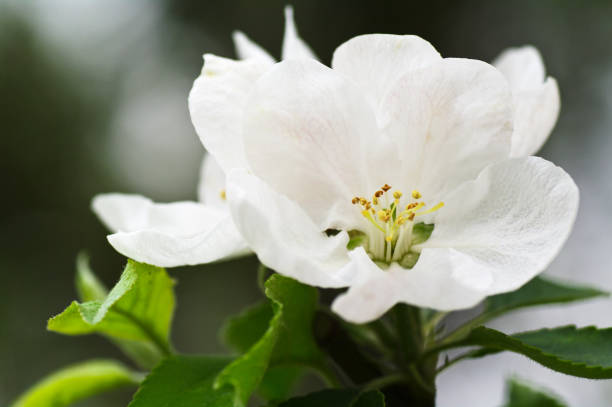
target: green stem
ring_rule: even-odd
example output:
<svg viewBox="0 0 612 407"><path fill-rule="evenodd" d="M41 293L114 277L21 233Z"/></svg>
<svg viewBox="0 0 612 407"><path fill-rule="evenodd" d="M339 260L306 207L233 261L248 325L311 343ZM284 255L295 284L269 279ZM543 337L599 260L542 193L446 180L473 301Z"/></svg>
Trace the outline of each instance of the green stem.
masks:
<svg viewBox="0 0 612 407"><path fill-rule="evenodd" d="M329 365L330 364L323 361L322 362L313 364L311 366L319 375L323 380L327 386L333 388L337 388L342 387L342 383L338 376Z"/></svg>
<svg viewBox="0 0 612 407"><path fill-rule="evenodd" d="M399 337L403 361L406 366L415 361L422 351L423 345L423 339L421 321L418 308L404 304L399 304L394 307L394 313L396 329Z"/></svg>
<svg viewBox="0 0 612 407"><path fill-rule="evenodd" d="M392 349L396 346L396 339L393 335L386 323L382 319L378 319L367 325L374 333L380 342L383 346L383 349L386 348L385 350Z"/></svg>
<svg viewBox="0 0 612 407"><path fill-rule="evenodd" d="M410 379L406 375L401 373L396 373L398 374L393 374L385 376L372 380L362 386L362 391L367 391L381 389L388 386L400 383L405 383Z"/></svg>
<svg viewBox="0 0 612 407"><path fill-rule="evenodd" d="M449 313L450 312L438 312L435 314L424 324L423 329L425 336L430 336L431 332L435 330L437 326Z"/></svg>
<svg viewBox="0 0 612 407"><path fill-rule="evenodd" d="M468 351L446 362L446 363L436 370L436 375L447 369L449 367L462 360L470 357L477 352L473 351Z"/></svg>
<svg viewBox="0 0 612 407"><path fill-rule="evenodd" d="M443 338L439 343L442 344L447 344L458 341L462 339L469 334L472 329L477 326L481 325L486 322L490 319L487 315L483 314L467 322L456 329Z"/></svg>

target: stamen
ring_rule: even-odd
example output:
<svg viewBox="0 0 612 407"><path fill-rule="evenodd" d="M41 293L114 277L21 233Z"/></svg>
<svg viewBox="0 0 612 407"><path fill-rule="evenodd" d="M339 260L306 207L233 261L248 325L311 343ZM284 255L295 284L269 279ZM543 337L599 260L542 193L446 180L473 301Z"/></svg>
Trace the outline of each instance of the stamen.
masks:
<svg viewBox="0 0 612 407"><path fill-rule="evenodd" d="M425 203L423 202L419 202L421 203L414 203L414 205L411 204L406 206L407 212L413 213L417 211L419 209L425 206ZM408 206L411 206L409 209Z"/></svg>
<svg viewBox="0 0 612 407"><path fill-rule="evenodd" d="M381 232L386 233L386 232L374 219L369 211L365 210L363 210L362 213L363 216L367 219L377 228L381 231Z"/></svg>
<svg viewBox="0 0 612 407"><path fill-rule="evenodd" d="M421 212L415 213L416 216L419 216L427 214L434 212L438 210L444 206L444 202L441 202L429 209Z"/></svg>
<svg viewBox="0 0 612 407"><path fill-rule="evenodd" d="M412 190L408 198L410 202L403 206L399 206L404 194L398 190L392 191L392 198L387 197L382 198L385 193L390 191L392 187L386 183L373 194L370 201L364 197L356 196L350 201L354 204L359 204L362 208L361 213L382 235L370 230L366 249L373 260L388 264L392 261L399 262L411 253L412 247L415 237L413 230L415 217L435 212L444 206L443 201L428 210L424 202L415 201L422 197L418 190Z"/></svg>
<svg viewBox="0 0 612 407"><path fill-rule="evenodd" d="M219 194L221 199L224 200L226 200L226 193L225 189L222 189Z"/></svg>

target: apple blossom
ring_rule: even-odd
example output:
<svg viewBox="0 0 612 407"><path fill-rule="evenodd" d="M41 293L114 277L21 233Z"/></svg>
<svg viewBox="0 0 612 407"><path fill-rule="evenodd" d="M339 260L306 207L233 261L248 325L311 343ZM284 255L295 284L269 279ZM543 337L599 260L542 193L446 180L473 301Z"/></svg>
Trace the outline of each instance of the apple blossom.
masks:
<svg viewBox="0 0 612 407"><path fill-rule="evenodd" d="M555 124L559 113L560 105L558 85L553 77L545 78L545 69L540 53L533 46L525 46L505 50L493 63L504 75L510 84L513 95L514 107L514 131L511 149L511 156L517 157L535 154L541 147L547 139Z"/></svg>
<svg viewBox="0 0 612 407"><path fill-rule="evenodd" d="M225 171L234 166L242 166L240 149L231 149L232 130L235 125L234 119L220 103L217 108L206 105L206 101L193 96L199 92L232 98L245 94L252 88L252 81L273 66L274 60L269 54L239 31L233 36L237 54L243 61L238 61L206 55L202 74L195 82L190 104L196 130L203 140L228 137L223 146L226 150L217 157L223 169L212 156L206 156L203 160L199 190L199 202L156 203L145 197L137 195L110 193L96 196L92 203L93 210L107 227L114 233L107 237L112 246L119 252L138 261L164 267L206 263L249 253L248 247L234 226L225 200ZM285 10L286 22L283 49L283 58L315 58L311 50L298 36L293 17L293 10L288 6ZM212 121L209 116L200 121L198 112L203 109L215 116ZM204 142L205 146L216 152L217 145Z"/></svg>
<svg viewBox="0 0 612 407"><path fill-rule="evenodd" d="M253 88L235 103L225 96L237 88L204 94L195 86L191 98L208 98L208 105L233 118L231 135L209 132L205 143L218 160L235 169L228 172L228 202L237 228L262 262L278 272L308 284L323 287L349 287L335 301L332 309L351 322L365 322L376 319L397 302L446 311L472 307L487 296L517 289L546 268L561 248L572 228L578 207L578 189L569 175L551 163L536 157L527 157L536 147L514 149L513 136L537 139L540 145L552 126L533 119L540 112L556 111L554 98L541 98L543 104L523 102L522 83L534 84L532 70L508 69L502 56L499 70L484 62L467 59L442 58L429 43L416 36L366 35L351 39L336 50L331 69L311 59L282 61L255 80Z"/></svg>

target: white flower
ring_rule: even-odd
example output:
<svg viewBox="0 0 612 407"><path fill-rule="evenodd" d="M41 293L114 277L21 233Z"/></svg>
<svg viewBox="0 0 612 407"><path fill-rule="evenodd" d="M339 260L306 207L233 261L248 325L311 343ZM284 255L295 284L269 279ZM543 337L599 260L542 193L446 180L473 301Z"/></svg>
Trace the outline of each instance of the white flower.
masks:
<svg viewBox="0 0 612 407"><path fill-rule="evenodd" d="M470 59L443 59L429 43L415 36L367 35L352 39L336 49L331 69L309 59L283 61L258 78L246 79L235 68L235 77L255 83L249 93L234 94L237 87L218 88L209 93L208 107L234 121L231 133L210 132L203 142L225 168L243 166L228 173L228 201L236 226L261 261L278 272L308 284L323 287L350 287L334 303L332 308L350 322L365 322L377 318L398 301L445 311L471 307L489 295L514 290L545 269L559 251L570 232L578 207L578 188L563 170L540 158L529 157L547 136L558 110L558 99L543 97L530 104L528 96L538 94L543 71L511 62L519 53L506 54L498 63L503 74L491 65ZM193 121L204 122L205 111L192 109ZM195 84L190 101L207 97ZM546 120L535 120L544 113Z"/></svg>
<svg viewBox="0 0 612 407"><path fill-rule="evenodd" d="M155 203L143 196L123 194L104 194L96 196L92 203L93 210L107 227L114 233L107 237L112 246L119 252L138 261L164 267L206 263L249 253L248 247L234 226L225 198L225 172L235 166L243 167L242 150L233 145L235 123L234 108L240 102L240 98L251 90L254 80L273 66L274 60L262 49L238 31L233 37L238 55L244 61L239 61L206 55L202 75L195 81L194 91L190 97L190 106L196 131L203 140L212 139L212 143L203 142L217 157L221 168L211 156L205 156L202 166L198 202ZM292 8L285 9L286 23L283 50L283 58L314 58L312 52L298 36L293 17ZM232 101L229 107L223 103L210 105L210 99ZM203 97L195 96L203 92Z"/></svg>
<svg viewBox="0 0 612 407"><path fill-rule="evenodd" d="M525 46L518 48L512 48L504 51L493 63L504 75L510 84L513 95L514 105L514 132L511 149L511 157L534 155L541 147L547 139L557 120L560 108L559 91L555 79L550 77L545 78L545 71L541 56L533 46Z"/></svg>

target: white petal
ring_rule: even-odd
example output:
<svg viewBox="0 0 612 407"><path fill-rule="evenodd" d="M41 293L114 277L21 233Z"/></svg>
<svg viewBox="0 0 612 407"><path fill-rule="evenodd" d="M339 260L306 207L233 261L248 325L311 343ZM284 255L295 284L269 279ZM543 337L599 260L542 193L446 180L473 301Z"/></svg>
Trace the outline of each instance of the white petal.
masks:
<svg viewBox="0 0 612 407"><path fill-rule="evenodd" d="M387 95L383 104L383 123L385 131L398 145L404 165L401 172L407 189L419 189L426 199L435 199L444 191L455 187L465 180L473 179L486 165L508 158L512 134L512 97L506 80L493 66L480 61L465 59L444 59L424 69L410 73L401 78Z"/></svg>
<svg viewBox="0 0 612 407"><path fill-rule="evenodd" d="M253 41L241 31L234 31L232 36L238 58L243 60L248 59L257 59L262 62L269 64L272 64L276 62L272 56L264 49Z"/></svg>
<svg viewBox="0 0 612 407"><path fill-rule="evenodd" d="M203 159L200 171L200 181L198 187L198 195L199 201L209 206L222 210L227 210L227 203L224 196L225 192L226 178L225 174L212 155L206 154Z"/></svg>
<svg viewBox="0 0 612 407"><path fill-rule="evenodd" d="M303 210L294 202L273 190L260 179L244 170L234 170L228 174L228 200L233 218L238 229L263 264L286 276L291 277L303 283L321 287L338 287L347 286L341 268L348 262L346 246L348 242L348 235L344 231L333 237L328 237L317 227Z"/></svg>
<svg viewBox="0 0 612 407"><path fill-rule="evenodd" d="M531 46L525 46L516 48L510 48L501 53L493 62L493 65L502 72L509 82L513 90L518 91L531 90L543 84L545 77L545 70L541 55L535 47Z"/></svg>
<svg viewBox="0 0 612 407"><path fill-rule="evenodd" d="M236 61L207 54L202 72L195 82L189 96L189 107L192 121L196 131L207 150L214 155L218 163L227 172L230 168L246 166L242 137L242 118L248 94L256 81L270 66L255 59Z"/></svg>
<svg viewBox="0 0 612 407"><path fill-rule="evenodd" d="M566 172L548 161L535 157L525 157L505 161L486 168L475 180L464 184L450 194L445 201L446 205L434 215L435 228L430 238L419 247L430 248L452 248L472 258L479 266L476 272L491 276L493 280L486 292L490 295L516 289L544 270L559 252L570 233L577 213L579 197L577 186Z"/></svg>
<svg viewBox="0 0 612 407"><path fill-rule="evenodd" d="M464 275L463 271L469 271L474 264L470 258L452 249L430 249L424 250L414 268L406 270L394 262L387 270L383 270L373 263L361 247L350 252L352 267L360 269L359 278L351 286L347 292L337 297L331 308L346 320L355 323L365 323L377 319L398 302L408 303L416 306L447 310L451 310L470 307L475 305L485 297L485 289L490 281L485 278L472 285L472 275Z"/></svg>
<svg viewBox="0 0 612 407"><path fill-rule="evenodd" d="M153 203L150 199L140 195L109 193L111 194L103 194L95 196L91 204L92 209L101 221L110 231L115 232L120 230L131 231L145 228L147 224L147 212Z"/></svg>
<svg viewBox="0 0 612 407"><path fill-rule="evenodd" d="M217 210L195 202L178 202L166 204L159 204L141 196L117 194L105 194L95 197L92 203L93 210L114 234L108 236L109 243L120 253L135 260L163 267L170 267L206 263L229 257L245 254L248 248L234 226L229 213Z"/></svg>
<svg viewBox="0 0 612 407"><path fill-rule="evenodd" d="M518 48L512 48L505 51L494 61L494 65L505 75L511 85L515 106L514 129L511 156L516 157L526 156L535 154L543 145L552 131L557 120L560 108L560 99L558 86L554 78L549 77L545 80L545 69L540 53L531 45Z"/></svg>
<svg viewBox="0 0 612 407"><path fill-rule="evenodd" d="M281 61L258 81L250 97L245 115L245 128L244 141L247 158L253 172L271 186L299 203L322 229L353 224L355 219L362 219L359 211L350 203L353 196L369 196L380 184L371 185L369 174L376 174L377 163L393 162L391 153L379 158L386 146L377 129L373 113L355 86L341 75L313 60L302 60Z"/></svg>
<svg viewBox="0 0 612 407"><path fill-rule="evenodd" d="M441 59L440 55L430 43L417 36L409 35L369 34L355 37L339 46L334 53L332 63L333 69L338 71L349 77L363 89L373 107L377 109L386 94L402 76L416 70L421 69Z"/></svg>
<svg viewBox="0 0 612 407"><path fill-rule="evenodd" d="M293 15L293 8L290 6L285 6L285 28L282 49L282 59L293 59L306 58L318 60L316 56L309 46L299 37Z"/></svg>
<svg viewBox="0 0 612 407"><path fill-rule="evenodd" d="M561 169L542 159L533 157L506 161L487 168L475 181L467 183L452 194L444 207L436 214L434 231L429 240L416 249L422 249L419 260L413 269L404 269L395 263L387 270L380 270L360 248L350 252L352 266L361 270L348 291L334 301L333 310L350 322L363 323L376 319L398 302L447 311L472 307L489 295L515 290L545 269L558 252L569 234L576 215L578 204L578 190L570 177Z"/></svg>

